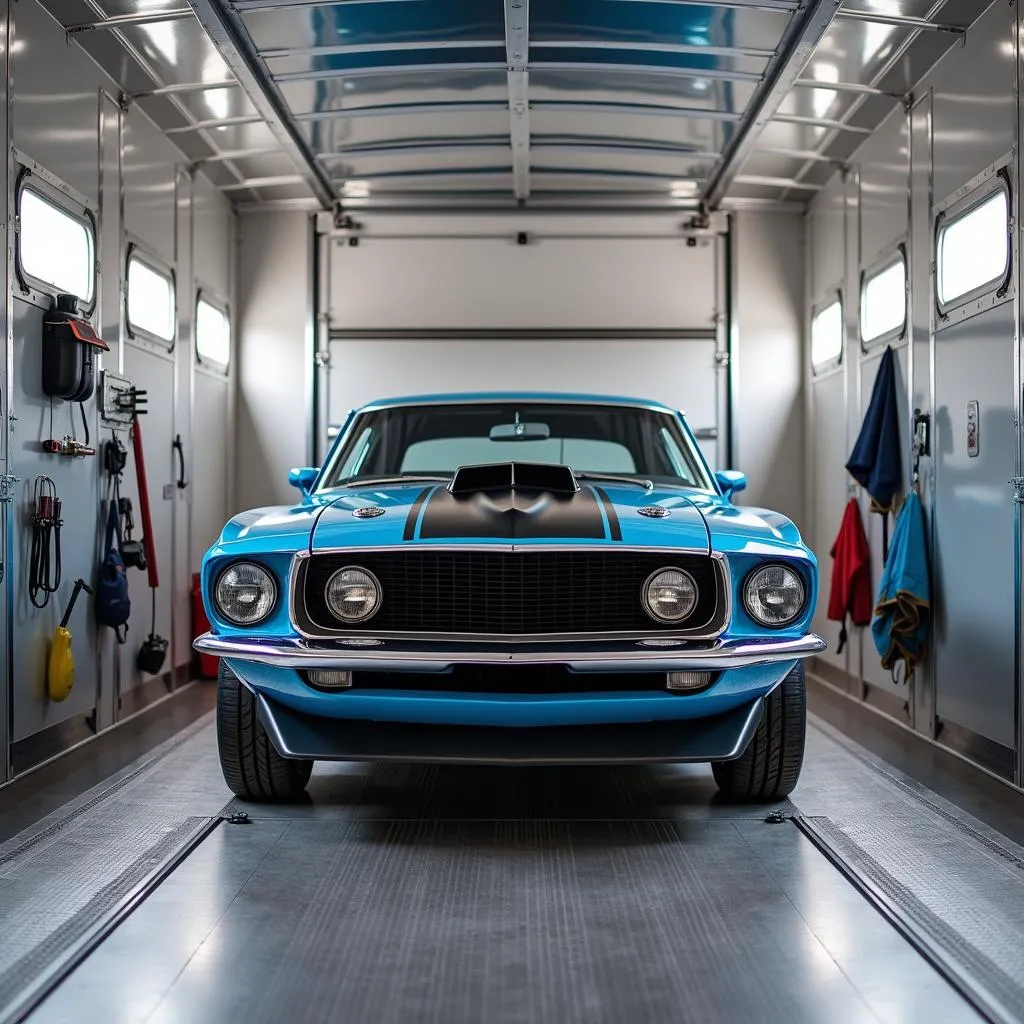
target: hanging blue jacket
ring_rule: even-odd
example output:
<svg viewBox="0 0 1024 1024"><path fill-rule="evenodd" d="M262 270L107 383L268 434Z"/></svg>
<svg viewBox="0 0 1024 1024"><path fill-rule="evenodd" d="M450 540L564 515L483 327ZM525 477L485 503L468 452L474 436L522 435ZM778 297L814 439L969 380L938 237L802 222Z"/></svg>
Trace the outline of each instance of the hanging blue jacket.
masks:
<svg viewBox="0 0 1024 1024"><path fill-rule="evenodd" d="M884 668L890 669L898 661L905 660L908 671L918 663L924 654L931 619L929 578L926 547L924 514L919 495L913 490L907 496L899 512L878 592L871 629Z"/></svg>
<svg viewBox="0 0 1024 1024"><path fill-rule="evenodd" d="M871 497L873 511L888 512L893 510L896 497L901 493L903 481L897 391L896 354L890 346L882 356L865 419L846 468L858 483L865 488Z"/></svg>

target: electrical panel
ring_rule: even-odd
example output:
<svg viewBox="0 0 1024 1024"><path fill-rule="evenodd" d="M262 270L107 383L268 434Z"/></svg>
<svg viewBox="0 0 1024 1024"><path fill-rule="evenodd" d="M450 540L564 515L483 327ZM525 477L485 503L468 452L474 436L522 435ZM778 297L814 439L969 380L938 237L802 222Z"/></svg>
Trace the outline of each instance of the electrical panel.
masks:
<svg viewBox="0 0 1024 1024"><path fill-rule="evenodd" d="M135 416L145 410L139 407L146 405L145 391L138 390L130 379L108 370L104 370L101 375L100 394L100 415L104 423L111 425L131 426Z"/></svg>

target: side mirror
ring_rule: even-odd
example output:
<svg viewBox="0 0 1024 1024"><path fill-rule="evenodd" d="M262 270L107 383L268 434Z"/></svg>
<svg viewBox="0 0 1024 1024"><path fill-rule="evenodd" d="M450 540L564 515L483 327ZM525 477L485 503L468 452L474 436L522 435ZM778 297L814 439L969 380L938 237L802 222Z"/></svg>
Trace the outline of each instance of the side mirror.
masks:
<svg viewBox="0 0 1024 1024"><path fill-rule="evenodd" d="M726 498L731 498L736 493L745 489L747 485L747 480L746 476L743 472L730 470L722 470L715 473L715 479Z"/></svg>
<svg viewBox="0 0 1024 1024"><path fill-rule="evenodd" d="M315 467L302 467L298 468L292 468L289 472L288 480L290 485L299 489L304 497L308 497L312 487L319 473L319 469Z"/></svg>

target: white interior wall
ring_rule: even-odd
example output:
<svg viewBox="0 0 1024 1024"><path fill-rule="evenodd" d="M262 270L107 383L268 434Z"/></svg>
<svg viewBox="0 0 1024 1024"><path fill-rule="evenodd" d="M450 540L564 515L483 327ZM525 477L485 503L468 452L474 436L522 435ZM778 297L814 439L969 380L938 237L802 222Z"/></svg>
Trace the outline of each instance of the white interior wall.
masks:
<svg viewBox="0 0 1024 1024"><path fill-rule="evenodd" d="M748 474L749 490L739 497L743 504L779 510L805 530L805 494L802 324L804 260L803 218L796 213L748 211L736 214L736 251L735 408L737 467Z"/></svg>
<svg viewBox="0 0 1024 1024"><path fill-rule="evenodd" d="M310 229L308 216L298 212L244 214L239 223L238 299L238 381L236 487L235 510L293 502L296 492L287 484L288 469L306 462L307 352L310 282Z"/></svg>

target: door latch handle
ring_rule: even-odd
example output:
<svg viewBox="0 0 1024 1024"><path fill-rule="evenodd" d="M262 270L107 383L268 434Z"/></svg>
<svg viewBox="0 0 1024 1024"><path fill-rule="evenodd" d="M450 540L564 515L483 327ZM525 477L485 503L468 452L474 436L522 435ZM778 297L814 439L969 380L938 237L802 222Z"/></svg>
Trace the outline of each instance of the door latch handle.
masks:
<svg viewBox="0 0 1024 1024"><path fill-rule="evenodd" d="M185 476L185 466L183 448L183 443L180 434L177 434L172 444L173 449L177 452L179 463L179 473L177 483L177 489L184 490L188 485Z"/></svg>

